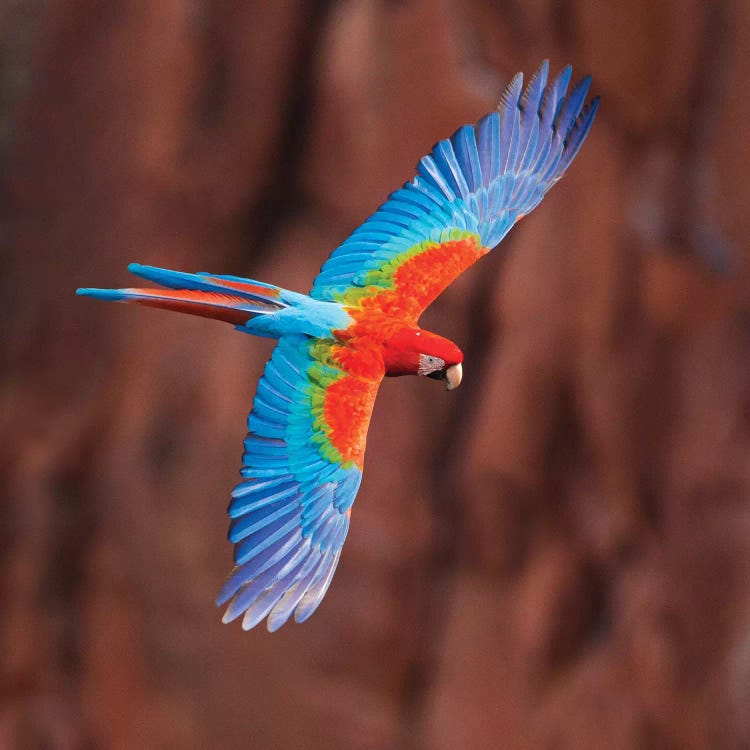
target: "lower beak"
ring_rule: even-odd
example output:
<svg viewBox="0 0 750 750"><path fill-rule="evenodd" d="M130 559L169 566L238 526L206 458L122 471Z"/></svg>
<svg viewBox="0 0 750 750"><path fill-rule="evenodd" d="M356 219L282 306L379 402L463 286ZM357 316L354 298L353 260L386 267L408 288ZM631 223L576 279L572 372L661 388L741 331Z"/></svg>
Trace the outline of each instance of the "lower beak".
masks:
<svg viewBox="0 0 750 750"><path fill-rule="evenodd" d="M461 384L462 378L462 366L460 363L448 367L445 372L445 378L447 383L446 388L448 390L452 390L456 388Z"/></svg>

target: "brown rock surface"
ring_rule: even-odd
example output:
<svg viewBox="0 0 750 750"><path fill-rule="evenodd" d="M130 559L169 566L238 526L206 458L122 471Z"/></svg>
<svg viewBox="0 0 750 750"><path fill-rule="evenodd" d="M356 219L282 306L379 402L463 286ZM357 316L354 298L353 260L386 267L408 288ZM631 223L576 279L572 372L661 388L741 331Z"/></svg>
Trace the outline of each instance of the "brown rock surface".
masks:
<svg viewBox="0 0 750 750"><path fill-rule="evenodd" d="M0 748L18 750L257 748L595 750L742 748L750 745L750 217L749 205L750 5L740 0L604 3L592 0L512 2L175 2L63 0L57 3L9 3L0 13L20 33L0 32L3 252L0 413ZM75 299L79 285L127 285L127 261L246 275L304 290L331 249L406 178L434 141L490 109L510 73L532 70L544 56L592 74L603 103L592 134L567 177L494 254L463 276L425 315L425 324L459 341L467 356L465 385L453 395L413 378L384 383L371 427L365 479L339 571L322 607L308 623L269 633L223 626L211 602L230 564L224 509L237 472L246 412L270 345L209 322Z"/></svg>

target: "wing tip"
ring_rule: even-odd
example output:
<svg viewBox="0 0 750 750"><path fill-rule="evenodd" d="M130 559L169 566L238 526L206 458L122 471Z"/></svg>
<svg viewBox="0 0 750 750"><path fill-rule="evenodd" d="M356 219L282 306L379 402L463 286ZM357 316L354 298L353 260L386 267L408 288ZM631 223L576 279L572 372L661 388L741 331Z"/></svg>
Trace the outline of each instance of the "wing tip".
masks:
<svg viewBox="0 0 750 750"><path fill-rule="evenodd" d="M222 624L229 624L239 617L240 613L231 613L228 607L222 616L221 620ZM217 602L217 606L221 606Z"/></svg>
<svg viewBox="0 0 750 750"><path fill-rule="evenodd" d="M498 104L496 108L498 112L502 112L510 108L518 106L523 90L524 75L522 71L518 71L513 77L504 90L501 96Z"/></svg>
<svg viewBox="0 0 750 750"><path fill-rule="evenodd" d="M566 64L561 70L558 75L556 81L558 85L562 86L564 81L563 90L566 90L572 77L572 73L573 69L571 64Z"/></svg>
<svg viewBox="0 0 750 750"><path fill-rule="evenodd" d="M564 143L564 151L567 152L572 149L574 152L569 157L568 161L572 160L580 147L588 135L593 123L600 104L601 98L597 95L584 106L576 120L571 127Z"/></svg>
<svg viewBox="0 0 750 750"><path fill-rule="evenodd" d="M277 632L289 619L288 615L282 618L274 618L274 612L272 611L268 616L266 620L266 627L268 632L271 633Z"/></svg>

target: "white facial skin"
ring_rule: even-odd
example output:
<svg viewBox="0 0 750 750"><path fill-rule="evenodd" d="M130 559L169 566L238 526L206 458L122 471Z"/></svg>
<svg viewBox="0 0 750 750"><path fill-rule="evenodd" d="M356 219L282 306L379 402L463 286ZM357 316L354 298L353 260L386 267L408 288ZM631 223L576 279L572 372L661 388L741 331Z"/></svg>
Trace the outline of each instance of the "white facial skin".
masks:
<svg viewBox="0 0 750 750"><path fill-rule="evenodd" d="M419 363L418 374L421 375L427 376L433 373L441 371L445 368L445 361L439 357L423 354L419 354Z"/></svg>

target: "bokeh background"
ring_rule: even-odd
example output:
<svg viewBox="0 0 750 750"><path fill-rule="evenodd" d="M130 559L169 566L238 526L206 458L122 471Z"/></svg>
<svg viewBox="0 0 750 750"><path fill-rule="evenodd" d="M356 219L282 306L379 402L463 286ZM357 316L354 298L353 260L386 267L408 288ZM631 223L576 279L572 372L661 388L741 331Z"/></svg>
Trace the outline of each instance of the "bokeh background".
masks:
<svg viewBox="0 0 750 750"><path fill-rule="evenodd" d="M693 750L750 748L750 147L750 4L745 0L533 0L473 1L3 0L0 4L0 325L0 477L0 746L1 750L318 748L350 750ZM416 377L384 383L370 430L367 471L341 564L324 604L308 623L271 634L222 625L212 601L231 565L225 509L239 466L246 413L271 345L209 321L74 298L75 286L128 286L127 261L243 275L305 291L328 252L403 182L435 141L490 110L515 70L533 71L544 57L591 74L602 105L591 135L565 179L493 254L465 274L427 313L423 324L455 339L466 352L465 382L456 394Z"/></svg>

